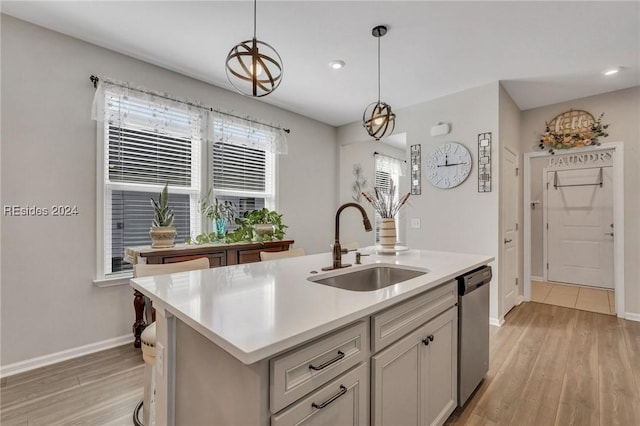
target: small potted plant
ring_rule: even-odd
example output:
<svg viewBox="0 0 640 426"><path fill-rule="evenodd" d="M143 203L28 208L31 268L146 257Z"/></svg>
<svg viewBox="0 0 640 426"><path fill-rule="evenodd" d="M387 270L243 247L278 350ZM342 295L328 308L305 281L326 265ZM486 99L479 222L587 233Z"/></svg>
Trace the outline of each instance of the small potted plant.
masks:
<svg viewBox="0 0 640 426"><path fill-rule="evenodd" d="M232 202L228 201L220 202L217 198L213 197L213 201L211 201L212 196L212 192L210 189L207 196L200 201L200 212L213 222L215 232L217 239L222 239L225 237L227 224L233 221L237 214L235 206Z"/></svg>
<svg viewBox="0 0 640 426"><path fill-rule="evenodd" d="M161 191L157 202L152 198L150 199L154 210L154 215L151 228L149 234L152 240L152 248L162 248L173 247L175 239L177 234L176 229L173 225L174 212L168 205L168 184L166 184L162 191Z"/></svg>
<svg viewBox="0 0 640 426"><path fill-rule="evenodd" d="M392 179L388 190L379 189L378 187L374 187L373 191L362 193L363 197L371 204L378 215L382 218L382 222L380 226L379 233L380 245L384 248L394 248L396 243L396 238L395 217L401 208L408 200L410 193L408 193L403 196L395 198L396 187Z"/></svg>
<svg viewBox="0 0 640 426"><path fill-rule="evenodd" d="M236 219L236 222L240 227L227 237L231 242L246 241L256 241L261 242L275 240L283 240L287 226L282 221L282 215L266 208L245 212L242 218Z"/></svg>

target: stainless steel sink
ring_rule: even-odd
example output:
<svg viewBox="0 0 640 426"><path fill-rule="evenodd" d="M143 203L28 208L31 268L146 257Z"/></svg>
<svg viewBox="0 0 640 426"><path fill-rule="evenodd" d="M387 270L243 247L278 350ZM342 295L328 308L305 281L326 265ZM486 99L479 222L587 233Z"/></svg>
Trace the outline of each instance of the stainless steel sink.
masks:
<svg viewBox="0 0 640 426"><path fill-rule="evenodd" d="M353 291L373 291L421 276L428 272L389 266L384 266L380 265L334 275L327 277L323 276L315 277L309 277L308 280L316 283Z"/></svg>

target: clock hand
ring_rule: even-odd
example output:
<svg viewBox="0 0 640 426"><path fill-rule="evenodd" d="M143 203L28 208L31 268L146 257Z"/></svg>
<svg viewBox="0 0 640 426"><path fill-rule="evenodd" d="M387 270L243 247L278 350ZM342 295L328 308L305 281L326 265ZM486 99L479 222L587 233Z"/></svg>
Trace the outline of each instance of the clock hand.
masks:
<svg viewBox="0 0 640 426"><path fill-rule="evenodd" d="M469 163L452 163L450 164L446 163L442 165L438 165L437 167L447 167L459 165L466 165Z"/></svg>

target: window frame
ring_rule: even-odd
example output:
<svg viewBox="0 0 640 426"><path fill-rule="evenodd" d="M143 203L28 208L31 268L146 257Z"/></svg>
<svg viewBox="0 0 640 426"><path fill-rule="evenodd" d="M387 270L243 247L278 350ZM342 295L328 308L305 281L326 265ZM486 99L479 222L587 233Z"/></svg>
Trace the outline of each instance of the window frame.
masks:
<svg viewBox="0 0 640 426"><path fill-rule="evenodd" d="M125 284L133 275L131 270L115 272L109 271L106 255L111 252L112 246L111 216L112 197L113 191L150 192L160 192L164 186L159 184L111 182L109 178L109 133L112 125L105 116L103 121L98 121L97 127L96 186L96 239L97 243L96 258L96 278L93 283L103 286ZM189 221L191 234L201 232L202 222L199 207L199 202L202 192L203 149L204 143L201 137L191 137L191 187L169 185L169 194L189 195L189 202L190 214ZM140 130L144 126L133 126L133 130ZM107 103L107 88L105 94L103 102ZM148 131L153 129L142 129Z"/></svg>

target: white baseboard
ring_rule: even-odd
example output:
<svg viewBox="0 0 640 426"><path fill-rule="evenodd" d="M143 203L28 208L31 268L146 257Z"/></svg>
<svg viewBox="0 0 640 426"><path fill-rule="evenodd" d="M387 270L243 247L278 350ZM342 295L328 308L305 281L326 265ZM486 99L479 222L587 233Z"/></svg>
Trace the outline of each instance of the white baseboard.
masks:
<svg viewBox="0 0 640 426"><path fill-rule="evenodd" d="M501 327L504 323L504 319L502 317L502 319L491 317L490 318L490 325Z"/></svg>
<svg viewBox="0 0 640 426"><path fill-rule="evenodd" d="M624 318L628 320L640 322L640 314L625 312L624 317Z"/></svg>
<svg viewBox="0 0 640 426"><path fill-rule="evenodd" d="M532 280L545 282L547 280L543 277L533 276L533 275L529 278Z"/></svg>
<svg viewBox="0 0 640 426"><path fill-rule="evenodd" d="M42 356L37 357L0 367L0 377L2 378L53 364L93 353L129 343L133 343L133 336L130 334L122 336L62 351Z"/></svg>

